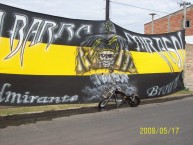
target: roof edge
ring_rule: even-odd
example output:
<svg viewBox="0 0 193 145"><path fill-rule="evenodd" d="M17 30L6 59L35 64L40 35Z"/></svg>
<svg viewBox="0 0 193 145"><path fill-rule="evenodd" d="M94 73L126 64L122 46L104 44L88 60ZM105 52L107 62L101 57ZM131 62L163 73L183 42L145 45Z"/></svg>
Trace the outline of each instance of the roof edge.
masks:
<svg viewBox="0 0 193 145"><path fill-rule="evenodd" d="M173 14L177 13L181 11L183 11L183 9L176 11L167 15L154 20L155 21L156 21L163 18ZM188 5L187 9L193 7L193 4L189 6ZM143 25L146 25L152 22L152 21L148 22Z"/></svg>

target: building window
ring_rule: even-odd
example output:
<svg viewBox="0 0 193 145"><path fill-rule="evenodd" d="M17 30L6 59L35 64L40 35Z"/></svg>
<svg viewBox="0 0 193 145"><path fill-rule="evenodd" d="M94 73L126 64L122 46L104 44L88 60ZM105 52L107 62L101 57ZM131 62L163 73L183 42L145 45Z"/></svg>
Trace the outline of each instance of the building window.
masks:
<svg viewBox="0 0 193 145"><path fill-rule="evenodd" d="M186 26L187 28L190 27L190 21L188 19L186 22Z"/></svg>

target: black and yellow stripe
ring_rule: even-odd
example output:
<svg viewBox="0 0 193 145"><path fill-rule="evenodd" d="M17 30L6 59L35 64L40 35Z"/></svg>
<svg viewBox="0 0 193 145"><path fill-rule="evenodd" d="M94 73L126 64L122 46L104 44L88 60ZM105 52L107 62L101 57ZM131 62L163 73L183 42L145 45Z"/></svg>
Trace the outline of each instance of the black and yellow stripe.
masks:
<svg viewBox="0 0 193 145"><path fill-rule="evenodd" d="M5 38L1 37L0 46L1 46L0 51L0 72L7 74L40 75L51 75L76 76L76 62L77 52L78 46L74 46L62 45L51 44L47 50L45 49L47 44L42 43L32 46L28 47L30 42L27 43L25 49L23 66L20 65L20 52L8 59L5 59L8 54L10 53L9 38ZM146 52L131 51L131 54L134 60L134 62L139 74L162 73L170 73L171 71L167 63L160 56L157 52L150 53ZM181 48L178 52L182 59L181 66L180 68L177 63L173 63L171 59L167 53L168 52L161 52L165 55L172 65L174 72L182 72L185 56L185 50ZM109 71L102 69L97 70L92 70L83 74L84 75L90 75L98 73L105 73ZM177 60L178 59L174 51L169 53ZM128 73L126 72L116 71L116 73ZM17 44L18 40L15 40L15 44Z"/></svg>

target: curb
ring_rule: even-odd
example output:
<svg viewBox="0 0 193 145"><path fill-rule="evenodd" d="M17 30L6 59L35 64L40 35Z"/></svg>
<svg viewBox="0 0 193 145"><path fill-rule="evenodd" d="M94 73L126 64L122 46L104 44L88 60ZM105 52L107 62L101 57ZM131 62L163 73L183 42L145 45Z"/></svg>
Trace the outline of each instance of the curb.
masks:
<svg viewBox="0 0 193 145"><path fill-rule="evenodd" d="M19 114L4 116L0 116L0 128L4 128L8 126L16 126L28 123L34 123L38 121L49 120L60 117L66 117L74 115L83 114L85 114L98 112L101 110L98 110L97 106L91 106L87 107L75 108L70 108L62 110L54 110L42 112L38 112L23 114ZM139 105L142 105L154 103L160 103L174 100L178 100L193 96L193 94L182 94L178 95L173 95L157 98L145 99L141 100L141 104ZM106 110L106 111L116 109L115 105L113 104L108 106ZM125 108L123 107L125 106L121 107L119 108Z"/></svg>
<svg viewBox="0 0 193 145"><path fill-rule="evenodd" d="M172 95L156 98L146 99L142 100L140 105L148 104L155 103L160 103L170 101L183 99L188 97L192 97L193 95L193 94L185 94L175 95L176 94Z"/></svg>

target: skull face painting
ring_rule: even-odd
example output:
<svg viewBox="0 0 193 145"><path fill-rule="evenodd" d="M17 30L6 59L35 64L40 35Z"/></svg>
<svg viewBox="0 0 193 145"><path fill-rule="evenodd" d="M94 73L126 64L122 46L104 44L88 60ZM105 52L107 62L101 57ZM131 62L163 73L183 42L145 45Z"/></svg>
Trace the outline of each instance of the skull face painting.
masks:
<svg viewBox="0 0 193 145"><path fill-rule="evenodd" d="M108 68L114 65L115 57L115 52L107 50L103 50L105 51L101 51L98 53L98 57L99 61L98 60L99 67Z"/></svg>
<svg viewBox="0 0 193 145"><path fill-rule="evenodd" d="M120 71L125 72L133 73L137 73L137 71L133 61L132 55L129 50L127 43L127 41L122 37L112 32L113 33L105 33L97 35L93 35L86 38L80 45L77 49L76 64L76 73L78 74L82 74L89 71L93 70L102 69L111 69ZM103 26L105 29L108 25L109 26L113 27L113 25L104 24ZM110 27L108 27L108 32L110 29ZM111 30L115 31L114 28ZM102 31L104 31L103 28Z"/></svg>

